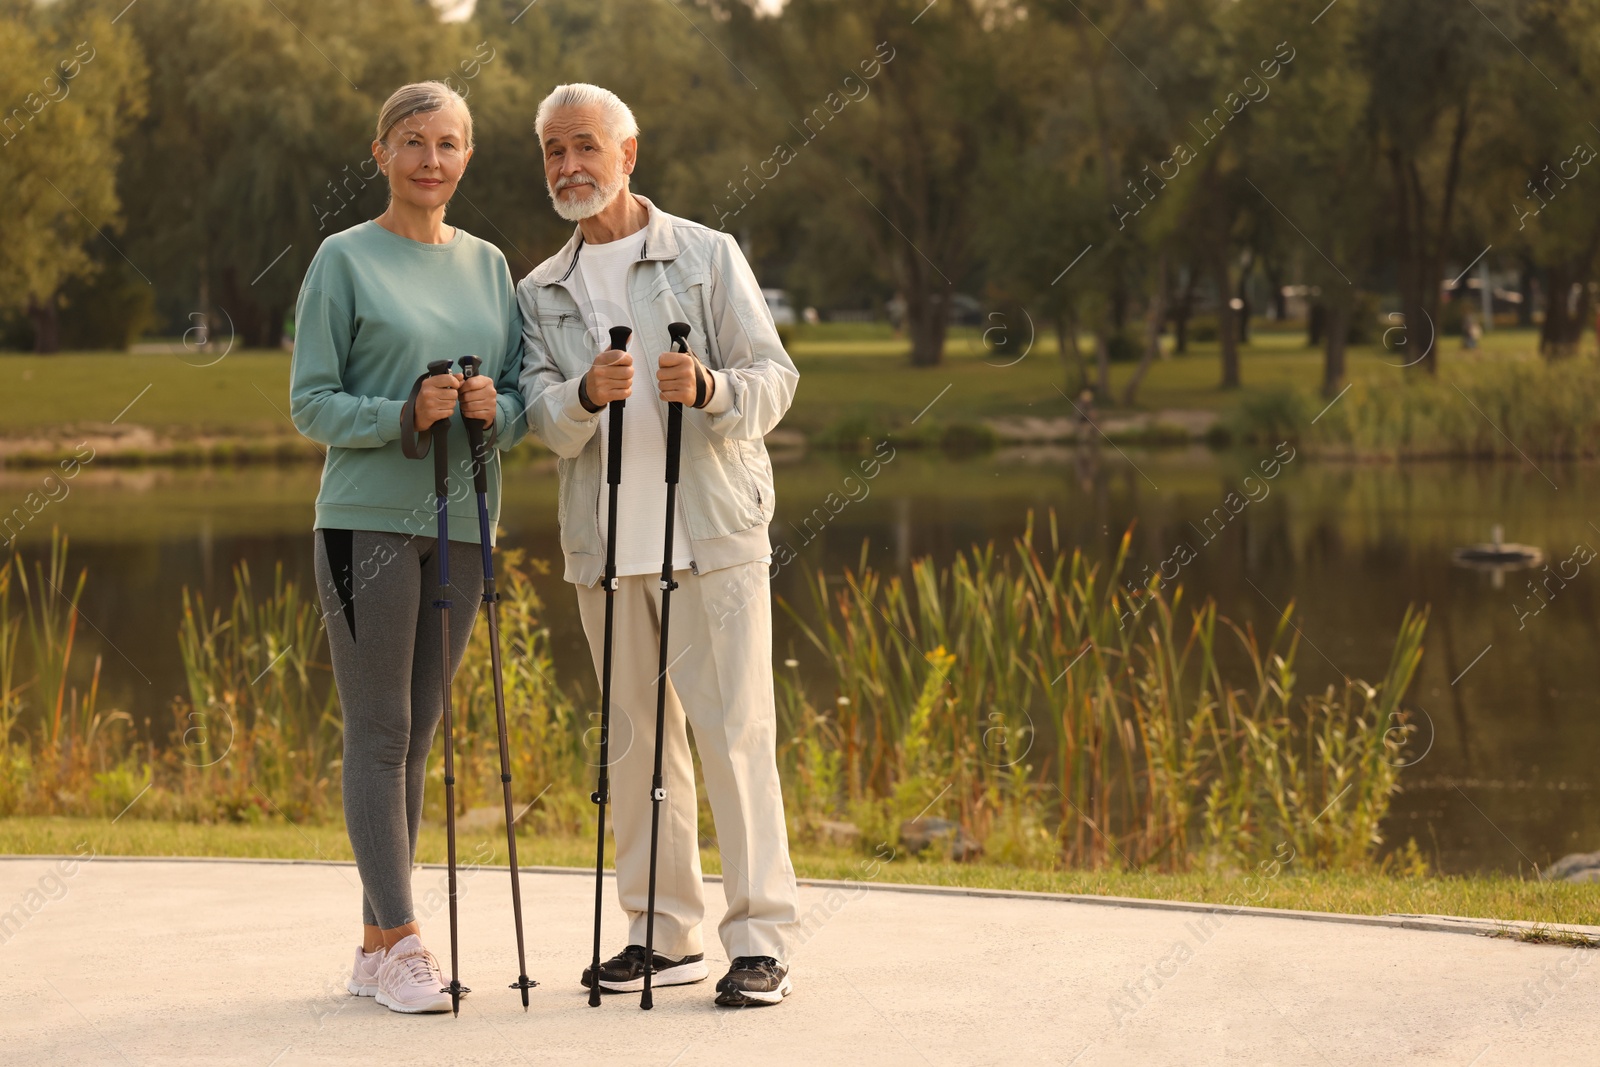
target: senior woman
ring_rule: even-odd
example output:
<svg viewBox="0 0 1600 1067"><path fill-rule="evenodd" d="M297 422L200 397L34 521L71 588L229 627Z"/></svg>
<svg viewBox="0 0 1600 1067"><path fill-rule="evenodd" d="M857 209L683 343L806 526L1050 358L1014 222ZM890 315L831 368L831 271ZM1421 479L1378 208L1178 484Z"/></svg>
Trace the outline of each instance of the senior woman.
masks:
<svg viewBox="0 0 1600 1067"><path fill-rule="evenodd" d="M382 215L326 238L313 258L298 298L291 386L291 416L301 434L327 448L314 521L315 570L343 719L343 801L347 828L363 889L363 934L347 988L401 1013L443 1012L452 1006L437 959L423 946L410 883L424 796L425 764L442 713L441 670L454 675L476 619L478 589L454 585L453 601L470 609L450 612L452 663L442 664L439 613L433 609L439 554L433 527L433 464L406 458L401 442L449 419L451 553L465 561L478 555L478 527L463 417L488 422L498 450L510 448L526 429L517 383L521 360L520 315L506 261L498 248L445 223L445 210L472 156L472 121L463 98L441 82L422 82L397 89L382 108L371 150L389 185L390 200ZM426 377L407 402L430 361L481 356L481 374ZM498 453L489 467L489 515L499 515Z"/></svg>

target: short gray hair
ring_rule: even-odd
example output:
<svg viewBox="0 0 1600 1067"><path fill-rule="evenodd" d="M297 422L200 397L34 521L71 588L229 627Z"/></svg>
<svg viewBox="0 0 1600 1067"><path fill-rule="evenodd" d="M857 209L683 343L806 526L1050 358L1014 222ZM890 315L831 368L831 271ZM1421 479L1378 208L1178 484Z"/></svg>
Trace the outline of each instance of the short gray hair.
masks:
<svg viewBox="0 0 1600 1067"><path fill-rule="evenodd" d="M599 110L605 134L617 143L638 135L639 129L631 109L612 91L592 84L584 83L570 83L557 86L538 106L535 121L536 137L542 147L545 124L552 113L560 109L576 107L595 108Z"/></svg>
<svg viewBox="0 0 1600 1067"><path fill-rule="evenodd" d="M395 124L412 115L440 110L452 102L459 107L463 119L466 147L470 148L473 144L472 116L464 98L451 87L441 81L427 81L405 85L394 91L381 109L376 128L376 140L387 143L386 139Z"/></svg>

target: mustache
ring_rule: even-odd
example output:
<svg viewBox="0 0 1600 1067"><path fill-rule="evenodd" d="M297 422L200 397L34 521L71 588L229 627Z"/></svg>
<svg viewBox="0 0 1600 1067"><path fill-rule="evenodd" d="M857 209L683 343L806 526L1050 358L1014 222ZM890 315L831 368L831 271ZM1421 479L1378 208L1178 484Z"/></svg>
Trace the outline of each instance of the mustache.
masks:
<svg viewBox="0 0 1600 1067"><path fill-rule="evenodd" d="M573 175L560 178L553 187L557 191L573 186L589 185L593 186L598 185L594 179L585 175Z"/></svg>

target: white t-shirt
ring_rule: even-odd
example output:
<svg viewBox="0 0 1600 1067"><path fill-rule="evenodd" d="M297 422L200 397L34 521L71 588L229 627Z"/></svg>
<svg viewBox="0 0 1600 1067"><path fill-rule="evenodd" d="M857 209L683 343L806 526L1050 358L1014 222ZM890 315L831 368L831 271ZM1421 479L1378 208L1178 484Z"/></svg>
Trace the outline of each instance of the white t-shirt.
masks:
<svg viewBox="0 0 1600 1067"><path fill-rule="evenodd" d="M644 353L637 330L630 338L628 349L634 359L633 391L624 408L621 479L618 490L618 534L615 558L617 576L659 573L663 562L666 498L666 427L658 408L657 353ZM580 300L580 310L597 353L610 347L609 328L617 325L634 326L627 290L627 271L640 257L647 231L642 229L631 235L605 244L583 244L579 256L579 274L588 300ZM606 513L610 406L598 416L602 458L599 508L602 551L606 543ZM674 509L673 569L687 569L693 558L681 498Z"/></svg>

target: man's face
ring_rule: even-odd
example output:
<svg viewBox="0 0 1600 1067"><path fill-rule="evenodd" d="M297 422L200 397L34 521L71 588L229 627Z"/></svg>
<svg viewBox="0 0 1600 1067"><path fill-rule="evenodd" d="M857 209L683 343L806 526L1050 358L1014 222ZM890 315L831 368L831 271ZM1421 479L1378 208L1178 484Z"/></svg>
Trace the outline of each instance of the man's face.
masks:
<svg viewBox="0 0 1600 1067"><path fill-rule="evenodd" d="M636 145L635 137L616 143L608 137L598 108L575 107L556 110L545 121L543 149L547 186L555 209L562 218L576 222L599 213L625 188L634 164Z"/></svg>

